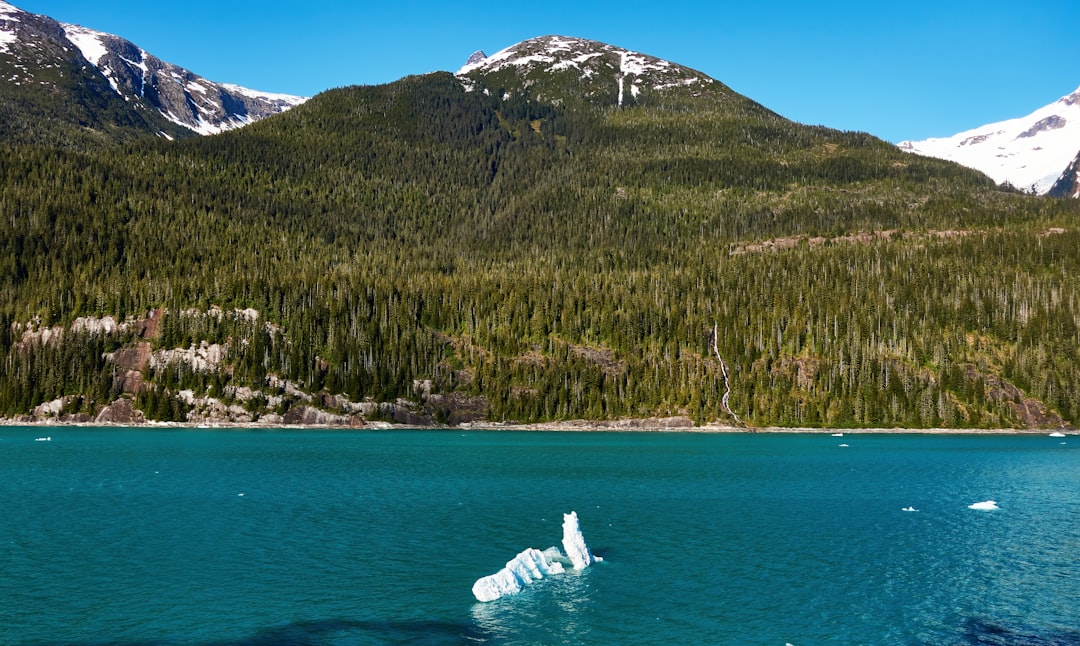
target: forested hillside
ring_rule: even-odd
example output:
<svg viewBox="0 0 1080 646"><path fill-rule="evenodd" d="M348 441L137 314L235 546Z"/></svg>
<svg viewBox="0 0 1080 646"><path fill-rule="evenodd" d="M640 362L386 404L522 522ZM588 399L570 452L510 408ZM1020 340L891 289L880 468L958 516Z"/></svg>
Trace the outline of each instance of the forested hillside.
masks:
<svg viewBox="0 0 1080 646"><path fill-rule="evenodd" d="M129 399L148 419L308 420L316 408L350 420L392 417L409 422L532 421L685 415L696 422L735 421L720 403L726 387L711 341L730 369L731 409L751 426L1060 427L1075 419L1080 403L1080 240L1078 203L1002 192L988 178L951 163L910 155L868 135L797 125L729 91L645 93L623 106L542 101L523 92L484 92L483 81L438 73L380 86L333 89L288 112L230 133L192 140L127 142L84 154L42 145L0 143L0 416L95 416L112 401Z"/></svg>

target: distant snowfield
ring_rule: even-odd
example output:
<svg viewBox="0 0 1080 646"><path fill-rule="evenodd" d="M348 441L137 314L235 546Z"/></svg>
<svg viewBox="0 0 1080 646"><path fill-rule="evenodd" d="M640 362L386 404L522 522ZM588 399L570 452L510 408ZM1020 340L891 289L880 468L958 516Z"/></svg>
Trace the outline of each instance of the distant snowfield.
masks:
<svg viewBox="0 0 1080 646"><path fill-rule="evenodd" d="M1073 93L1024 117L989 124L945 138L933 138L922 141L906 141L898 144L901 149L910 152L950 160L983 172L999 184L1008 183L1021 190L1032 190L1038 194L1046 194L1080 151L1080 89Z"/></svg>

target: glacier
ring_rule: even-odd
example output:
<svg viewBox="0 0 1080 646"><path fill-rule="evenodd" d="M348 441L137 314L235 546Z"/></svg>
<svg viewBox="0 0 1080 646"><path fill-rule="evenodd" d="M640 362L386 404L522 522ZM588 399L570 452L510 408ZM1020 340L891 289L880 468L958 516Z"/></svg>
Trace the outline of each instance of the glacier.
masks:
<svg viewBox="0 0 1080 646"><path fill-rule="evenodd" d="M479 579L473 584L472 591L477 600L483 602L492 601L506 595L516 594L531 583L549 576L565 573L567 564L577 570L582 570L603 559L592 554L587 545L581 532L577 513L572 511L564 515L562 544L565 554L556 547L551 547L543 551L533 548L528 548L518 554L496 573Z"/></svg>

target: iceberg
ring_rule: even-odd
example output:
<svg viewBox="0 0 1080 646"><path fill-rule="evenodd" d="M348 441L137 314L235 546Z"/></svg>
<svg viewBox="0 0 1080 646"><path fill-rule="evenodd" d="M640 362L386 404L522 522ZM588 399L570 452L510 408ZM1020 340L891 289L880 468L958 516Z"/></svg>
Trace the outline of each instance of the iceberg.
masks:
<svg viewBox="0 0 1080 646"><path fill-rule="evenodd" d="M556 559L549 559L545 553L535 548L527 548L512 559L497 573L479 579L473 584L472 593L481 602L492 601L505 595L518 593L527 585L535 580L539 580L549 575L562 573L564 569L560 561Z"/></svg>
<svg viewBox="0 0 1080 646"><path fill-rule="evenodd" d="M564 549L575 569L582 570L597 561L590 551L585 542L579 526L579 522L576 512L572 511L568 514L564 514L563 531L563 537L562 541Z"/></svg>
<svg viewBox="0 0 1080 646"><path fill-rule="evenodd" d="M533 548L528 548L518 554L496 573L479 579L473 584L472 591L477 600L483 602L492 601L506 595L516 594L531 583L549 576L565 573L567 565L571 565L574 569L581 570L602 559L592 554L588 547L580 530L577 514L573 511L564 515L563 530L563 546L566 556L555 546L543 551Z"/></svg>
<svg viewBox="0 0 1080 646"><path fill-rule="evenodd" d="M968 506L969 509L978 510L985 510L987 511L1000 509L995 501L991 500L986 501L974 503Z"/></svg>

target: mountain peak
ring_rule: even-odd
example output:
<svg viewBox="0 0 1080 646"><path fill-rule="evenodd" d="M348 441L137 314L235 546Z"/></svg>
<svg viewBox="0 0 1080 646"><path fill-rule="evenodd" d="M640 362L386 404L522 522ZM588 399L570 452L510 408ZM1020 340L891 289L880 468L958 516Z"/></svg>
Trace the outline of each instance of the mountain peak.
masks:
<svg viewBox="0 0 1080 646"><path fill-rule="evenodd" d="M560 92L550 87L553 77L581 81L583 96L605 104L609 95L619 106L630 102L643 93L660 92L674 88L691 88L692 93L721 88L719 83L702 73L659 58L587 39L555 35L549 35L526 40L506 48L490 56L479 56L479 51L457 72L457 76L475 81L489 79L488 87L497 84L509 93L526 90L537 97L561 101ZM512 82L514 76L519 83Z"/></svg>
<svg viewBox="0 0 1080 646"><path fill-rule="evenodd" d="M173 124L200 134L212 134L239 127L285 110L305 101L306 97L267 93L207 80L186 69L159 59L126 39L77 25L61 23L49 17L29 13L0 0L0 52L8 60L0 69L8 83L6 93L40 91L41 87L54 87L58 73L49 70L66 70L69 77L77 75L81 82L68 85L68 89L98 97L88 104L94 105L111 90L114 95L111 101L127 105L121 109L109 108L113 115L128 110L128 119L143 123L150 113L157 124L148 128L164 136L183 135L185 131L172 129ZM13 104L24 105L27 101L16 97Z"/></svg>
<svg viewBox="0 0 1080 646"><path fill-rule="evenodd" d="M1080 150L1080 89L1074 92L1023 117L989 124L948 137L899 142L899 147L906 151L953 161L983 172L997 182L1042 195L1051 190Z"/></svg>
<svg viewBox="0 0 1080 646"><path fill-rule="evenodd" d="M472 54L469 57L466 62L466 67L475 65L484 61L487 57L486 53L481 50L477 50Z"/></svg>

